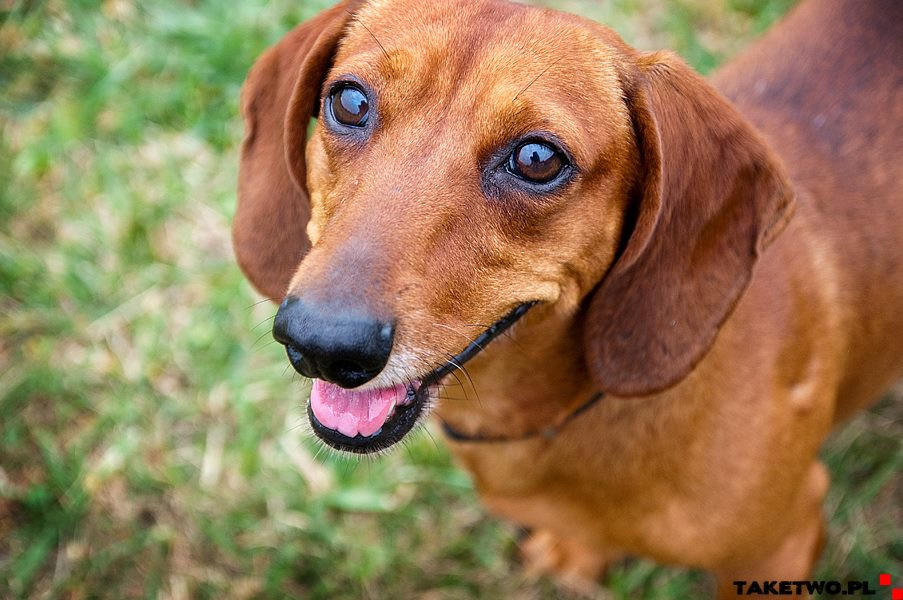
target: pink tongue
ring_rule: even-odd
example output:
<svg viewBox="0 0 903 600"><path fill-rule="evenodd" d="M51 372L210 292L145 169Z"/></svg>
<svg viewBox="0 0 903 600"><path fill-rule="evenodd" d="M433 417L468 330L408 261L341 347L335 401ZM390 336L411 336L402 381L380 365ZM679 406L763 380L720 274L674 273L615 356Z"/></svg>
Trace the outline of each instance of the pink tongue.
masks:
<svg viewBox="0 0 903 600"><path fill-rule="evenodd" d="M406 385L398 385L394 387L359 391L349 390L319 379L314 379L310 398L311 408L319 423L326 427L337 431L348 437L353 437L359 434L366 437L374 434L383 426L390 412L395 405L405 403L407 392Z"/></svg>

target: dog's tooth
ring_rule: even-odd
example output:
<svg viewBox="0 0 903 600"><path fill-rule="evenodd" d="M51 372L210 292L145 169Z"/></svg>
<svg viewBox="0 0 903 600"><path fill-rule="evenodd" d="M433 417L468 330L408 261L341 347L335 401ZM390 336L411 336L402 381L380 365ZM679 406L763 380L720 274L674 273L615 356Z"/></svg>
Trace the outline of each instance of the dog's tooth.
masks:
<svg viewBox="0 0 903 600"><path fill-rule="evenodd" d="M404 397L397 403L403 406L407 406L412 404L416 398L417 390L413 388L408 388L407 392Z"/></svg>

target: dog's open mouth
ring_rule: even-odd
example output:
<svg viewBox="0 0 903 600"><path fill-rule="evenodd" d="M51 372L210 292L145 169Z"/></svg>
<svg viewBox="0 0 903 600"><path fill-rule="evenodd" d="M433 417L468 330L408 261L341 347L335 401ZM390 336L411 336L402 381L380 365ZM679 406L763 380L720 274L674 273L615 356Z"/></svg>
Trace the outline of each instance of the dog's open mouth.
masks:
<svg viewBox="0 0 903 600"><path fill-rule="evenodd" d="M535 303L523 303L500 319L473 340L465 349L448 361L419 379L392 387L357 391L343 388L319 379L314 380L308 407L308 415L314 431L322 440L335 449L360 454L380 451L400 441L417 423L428 407L431 389L437 388L445 377L484 349L487 344L506 330L525 314Z"/></svg>

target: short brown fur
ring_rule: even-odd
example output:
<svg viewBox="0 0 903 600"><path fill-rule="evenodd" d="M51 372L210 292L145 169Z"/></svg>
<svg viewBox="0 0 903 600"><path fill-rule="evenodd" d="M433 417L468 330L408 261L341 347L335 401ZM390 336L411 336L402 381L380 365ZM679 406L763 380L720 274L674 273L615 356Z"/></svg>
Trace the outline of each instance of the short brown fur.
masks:
<svg viewBox="0 0 903 600"><path fill-rule="evenodd" d="M539 301L508 338L499 338L467 366L473 389L447 385L436 412L459 432L513 438L558 422L600 389L607 396L550 437L485 444L450 441L490 510L534 530L524 549L528 564L582 586L625 553L709 569L718 576L720 597L732 597L734 579L801 579L807 577L825 536L821 504L829 479L816 454L828 431L886 390L903 372L903 190L898 148L903 120L903 4L890 0L805 2L765 38L706 82L672 54L639 54L606 28L571 15L492 0L437 2L376 0L342 3L292 31L257 61L243 90L242 110L246 120L234 238L240 264L257 288L276 301L299 288L332 300L364 296L373 310L397 319L395 351L375 386L414 378L445 361L488 325L522 302ZM553 132L573 156L578 175L547 198L485 189L479 176L498 147L530 131ZM305 145L306 128L328 84L351 74L375 90L376 133L365 143L340 138L320 122Z"/></svg>

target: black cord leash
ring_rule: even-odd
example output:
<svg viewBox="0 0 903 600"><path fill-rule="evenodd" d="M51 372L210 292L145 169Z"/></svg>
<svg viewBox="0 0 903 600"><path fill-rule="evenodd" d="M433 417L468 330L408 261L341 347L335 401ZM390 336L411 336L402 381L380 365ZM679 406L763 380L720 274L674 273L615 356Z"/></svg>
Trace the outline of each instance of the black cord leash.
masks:
<svg viewBox="0 0 903 600"><path fill-rule="evenodd" d="M605 396L603 392L598 392L558 423L539 430L527 432L516 436L498 436L477 434L469 435L458 431L443 419L441 422L445 435L456 442L468 442L495 443L521 441L537 438L552 439L568 424L590 408Z"/></svg>

